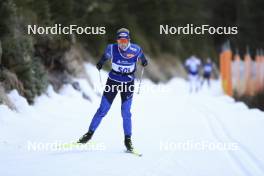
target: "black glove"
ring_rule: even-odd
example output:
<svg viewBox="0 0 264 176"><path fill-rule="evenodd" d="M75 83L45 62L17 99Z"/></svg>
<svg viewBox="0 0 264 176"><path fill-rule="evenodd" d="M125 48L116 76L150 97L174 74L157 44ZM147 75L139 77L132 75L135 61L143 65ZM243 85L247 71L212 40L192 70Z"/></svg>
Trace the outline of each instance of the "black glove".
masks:
<svg viewBox="0 0 264 176"><path fill-rule="evenodd" d="M103 66L99 61L96 65L96 67L98 70L102 69L102 65Z"/></svg>
<svg viewBox="0 0 264 176"><path fill-rule="evenodd" d="M148 65L148 61L146 60L142 60L142 66L144 67Z"/></svg>

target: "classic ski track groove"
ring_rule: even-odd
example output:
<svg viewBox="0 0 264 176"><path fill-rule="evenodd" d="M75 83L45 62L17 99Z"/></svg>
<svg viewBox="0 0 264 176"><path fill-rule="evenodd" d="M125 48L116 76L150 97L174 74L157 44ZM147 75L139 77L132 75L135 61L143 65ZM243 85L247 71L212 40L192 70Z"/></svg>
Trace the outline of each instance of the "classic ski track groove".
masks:
<svg viewBox="0 0 264 176"><path fill-rule="evenodd" d="M242 170L244 175L249 176L258 176L256 175L263 176L264 174L264 168L261 162L255 155L251 153L249 149L243 145L243 144L232 137L230 133L227 129L225 125L223 123L218 117L219 116L209 108L207 106L196 103L195 104L195 109L205 115L205 119L212 134L219 142L224 142L228 141L232 142L237 143L239 147L239 151L227 151L230 157L237 166ZM251 173L254 171L247 169L251 167L257 168L257 172ZM243 161L237 156L236 152L239 152L240 156L244 159ZM220 130L215 130L217 128ZM225 137L220 137L223 136Z"/></svg>

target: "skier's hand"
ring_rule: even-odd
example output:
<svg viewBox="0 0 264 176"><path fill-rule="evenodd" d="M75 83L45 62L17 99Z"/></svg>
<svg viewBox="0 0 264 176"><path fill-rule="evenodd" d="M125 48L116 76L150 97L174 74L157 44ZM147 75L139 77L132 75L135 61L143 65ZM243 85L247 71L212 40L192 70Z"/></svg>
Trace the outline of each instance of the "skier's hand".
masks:
<svg viewBox="0 0 264 176"><path fill-rule="evenodd" d="M99 70L101 70L103 65L99 62L96 64L96 68Z"/></svg>
<svg viewBox="0 0 264 176"><path fill-rule="evenodd" d="M142 66L145 67L148 65L148 61L146 60L142 60Z"/></svg>

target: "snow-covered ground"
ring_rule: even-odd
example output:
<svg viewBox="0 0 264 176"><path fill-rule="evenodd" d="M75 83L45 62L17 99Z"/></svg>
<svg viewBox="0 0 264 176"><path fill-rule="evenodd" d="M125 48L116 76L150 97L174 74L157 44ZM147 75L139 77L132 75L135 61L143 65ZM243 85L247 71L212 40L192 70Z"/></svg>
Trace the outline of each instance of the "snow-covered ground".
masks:
<svg viewBox="0 0 264 176"><path fill-rule="evenodd" d="M16 91L12 91L9 95L18 108L18 112L11 111L5 105L0 105L0 176L27 175L64 175L104 175L109 176L138 175L153 176L157 175L202 176L264 176L264 152L263 148L264 120L264 113L256 109L250 109L242 103L235 102L232 98L223 95L219 81L214 81L210 90L206 86L198 93L188 93L188 83L184 80L176 78L165 84L155 85L148 80L143 80L143 86L139 95L135 93L132 109L133 117L133 141L136 148L143 153L143 157L137 157L133 155L124 153L122 121L120 109L120 97L116 98L109 112L100 125L93 138L94 144L102 147L85 150L74 149L68 150L32 150L29 144L46 144L56 142L66 142L75 141L87 131L90 122L100 102L100 98L84 80L78 80L84 92L90 96L92 101L83 99L81 93L75 90L69 85L64 86L58 95L50 86L46 93L37 98L34 106L29 106L26 102ZM87 71L96 85L100 85L98 72L92 65L86 64ZM164 87L165 91L144 91L144 87L149 86L153 88ZM104 82L106 79L106 73L102 73Z"/></svg>

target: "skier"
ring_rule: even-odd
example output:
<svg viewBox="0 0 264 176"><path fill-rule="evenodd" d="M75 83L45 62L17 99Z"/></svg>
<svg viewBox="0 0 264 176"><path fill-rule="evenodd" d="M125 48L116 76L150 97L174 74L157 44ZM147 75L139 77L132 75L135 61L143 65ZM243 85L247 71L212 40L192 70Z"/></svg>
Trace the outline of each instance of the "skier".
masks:
<svg viewBox="0 0 264 176"><path fill-rule="evenodd" d="M193 55L194 56L192 56L186 60L185 64L185 68L188 74L188 79L190 83L190 91L191 93L194 89L197 92L199 88L199 72L201 65L201 63L200 59Z"/></svg>
<svg viewBox="0 0 264 176"><path fill-rule="evenodd" d="M109 44L106 48L104 53L100 60L96 66L99 72L103 65L106 61L111 59L112 65L112 69L109 73L104 92L101 101L100 105L91 122L89 128L88 132L79 139L78 143L85 143L89 141L92 137L95 131L103 118L109 110L114 99L119 91L121 95L122 106L121 104L121 112L123 120L123 127L125 138L124 143L128 151L133 151L133 147L131 139L132 131L131 118L131 114L130 110L131 108L132 100L134 89L134 74L136 70L136 65L139 59L141 61L141 65L144 67L148 65L148 61L146 59L140 46L137 45L130 42L130 37L129 30L125 28L122 28L117 31L117 43L113 44Z"/></svg>
<svg viewBox="0 0 264 176"><path fill-rule="evenodd" d="M210 58L207 58L206 62L203 64L203 78L201 84L201 86L203 86L205 79L207 82L208 87L210 87L210 80L213 69L213 64Z"/></svg>

